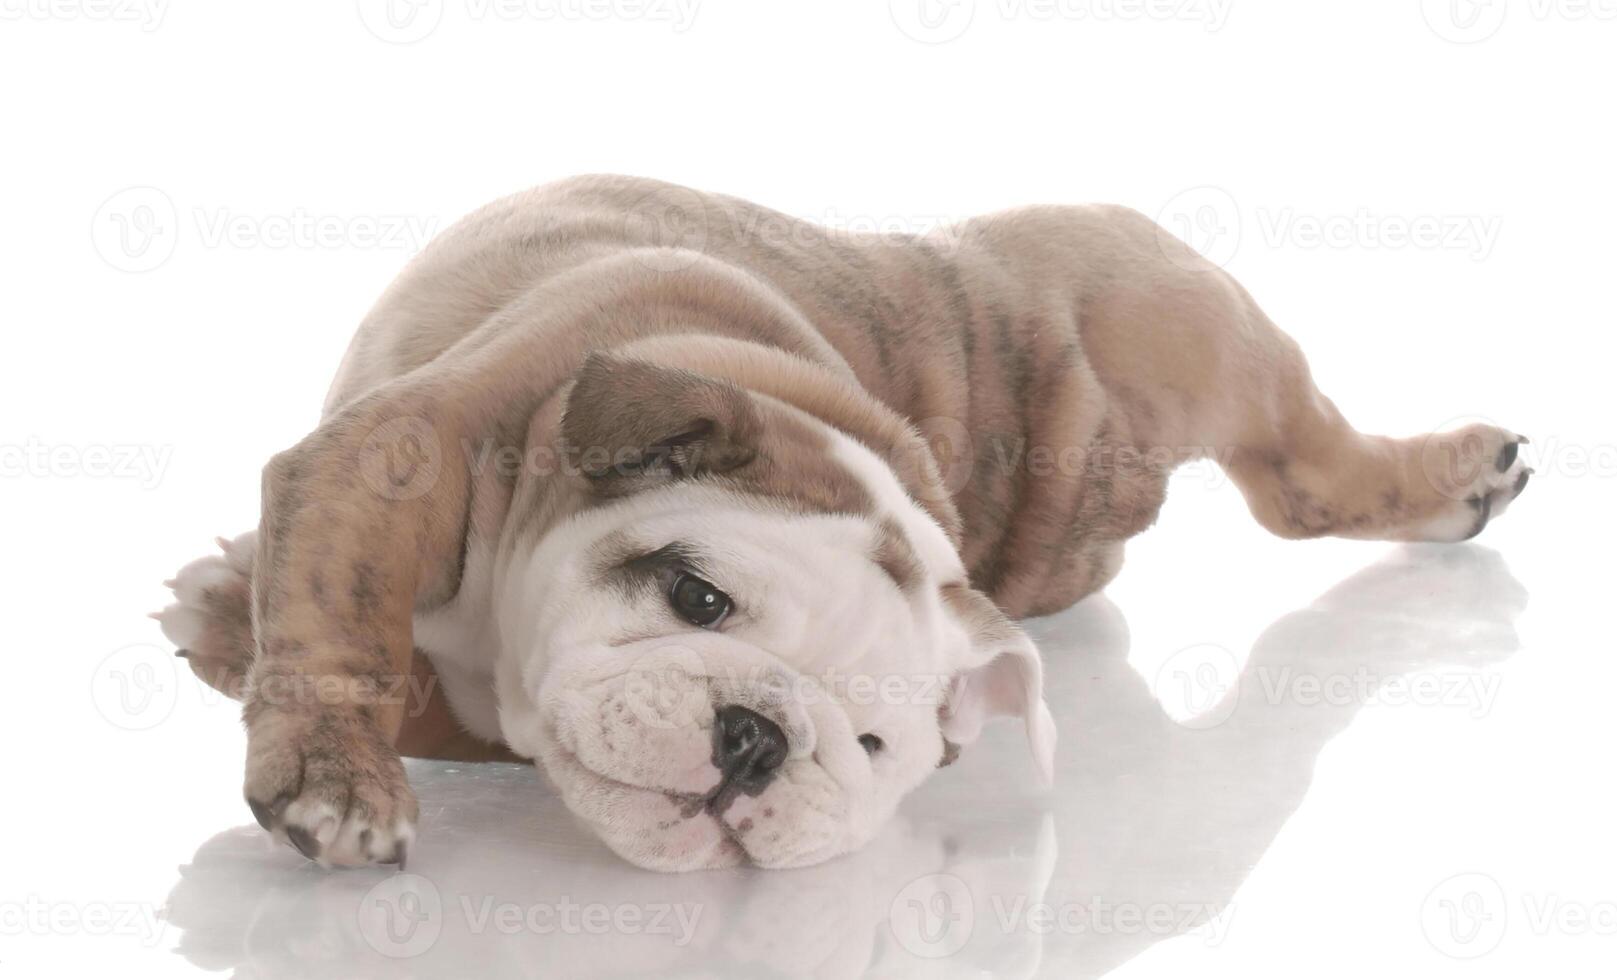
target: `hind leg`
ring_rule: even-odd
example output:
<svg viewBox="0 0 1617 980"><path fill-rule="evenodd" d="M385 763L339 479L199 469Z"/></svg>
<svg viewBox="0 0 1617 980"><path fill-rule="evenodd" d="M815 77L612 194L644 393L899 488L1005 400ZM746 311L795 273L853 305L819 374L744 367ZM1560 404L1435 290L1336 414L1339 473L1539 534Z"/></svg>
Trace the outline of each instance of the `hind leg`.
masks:
<svg viewBox="0 0 1617 980"><path fill-rule="evenodd" d="M1107 286L1088 299L1084 336L1086 352L1102 382L1126 408L1140 443L1215 457L1233 477L1259 523L1288 539L1329 535L1405 541L1458 541L1471 537L1504 512L1526 485L1530 472L1518 451L1524 437L1496 426L1473 425L1456 431L1401 439L1361 434L1316 387L1299 345L1277 328L1236 281L1142 216L1114 209L1105 211L1109 254L1123 256L1104 268ZM1076 263L1084 260L1084 250L1070 245ZM1045 234L1040 242L1060 241L1060 235Z"/></svg>
<svg viewBox="0 0 1617 980"><path fill-rule="evenodd" d="M1300 349L1270 322L1243 291L1233 314L1240 327L1228 335L1236 345L1256 343L1266 356L1252 366L1244 383L1219 393L1208 415L1223 421L1224 455L1220 460L1243 494L1253 515L1265 528L1285 538L1309 538L1329 535L1362 539L1451 542L1469 539L1504 512L1526 485L1530 472L1518 449L1526 438L1496 426L1477 424L1449 432L1402 438L1360 434L1316 387ZM1252 351L1239 345L1233 353L1238 359L1251 356Z"/></svg>
<svg viewBox="0 0 1617 980"><path fill-rule="evenodd" d="M1452 542L1469 539L1502 514L1525 487L1531 472L1519 451L1525 437L1496 426L1476 424L1448 432L1401 438L1360 434L1316 387L1303 354L1237 285L1231 314L1239 328L1228 333L1235 358L1254 362L1244 383L1220 392L1208 414L1226 425L1222 464L1235 480L1256 520L1275 534L1289 538L1331 536L1383 540Z"/></svg>
<svg viewBox="0 0 1617 980"><path fill-rule="evenodd" d="M1237 448L1227 466L1259 522L1280 536L1298 538L1326 535L1385 540L1454 542L1470 539L1503 513L1525 487L1531 473L1518 453L1525 438L1497 427L1475 425L1451 432L1404 439L1368 436L1356 432L1337 415L1310 416L1305 410L1288 428L1308 434L1255 448Z"/></svg>

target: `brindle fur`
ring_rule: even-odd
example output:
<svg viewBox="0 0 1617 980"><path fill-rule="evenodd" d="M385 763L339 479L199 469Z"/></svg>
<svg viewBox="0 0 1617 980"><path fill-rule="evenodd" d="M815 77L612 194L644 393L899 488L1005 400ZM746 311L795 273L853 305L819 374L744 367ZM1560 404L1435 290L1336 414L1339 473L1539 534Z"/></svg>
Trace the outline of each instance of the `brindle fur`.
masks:
<svg viewBox="0 0 1617 980"><path fill-rule="evenodd" d="M1212 454L1230 471L1260 524L1280 535L1416 538L1466 504L1464 482L1429 467L1421 453L1434 444L1491 461L1520 438L1490 426L1408 441L1359 435L1315 388L1302 355L1233 280L1135 212L1113 206L1033 207L980 218L929 236L839 234L735 199L640 179L588 176L492 203L447 231L408 267L362 323L331 389L320 428L267 465L254 589L255 658L247 675L248 798L272 816L289 797L312 792L387 815L413 815L415 805L394 752L406 711L378 694L388 678L412 670L411 617L455 596L469 538L520 548L562 518L626 488L611 474L504 474L474 465L478 446L570 453L568 438L590 440L594 418L561 418L573 385L595 386L601 412L627 399L652 407L683 397L717 399L723 412L745 412L760 441L738 456L727 446L725 477L807 509L863 508L863 493L791 421L798 410L827 421L878 452L957 544L975 585L1013 616L1053 612L1104 586L1120 567L1122 543L1155 520L1174 464ZM362 477L368 438L399 418L424 427L438 447L439 473L421 493L382 495ZM350 694L334 703L266 698L277 678L342 678ZM895 541L877 556L899 581L906 577L904 549ZM693 394L653 389L694 372ZM769 397L753 409L731 389Z"/></svg>

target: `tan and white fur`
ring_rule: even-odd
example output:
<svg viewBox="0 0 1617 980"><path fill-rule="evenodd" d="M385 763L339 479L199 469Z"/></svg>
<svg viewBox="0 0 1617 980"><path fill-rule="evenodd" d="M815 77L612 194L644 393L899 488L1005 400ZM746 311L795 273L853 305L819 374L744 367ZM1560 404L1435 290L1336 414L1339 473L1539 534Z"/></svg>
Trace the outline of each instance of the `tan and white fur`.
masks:
<svg viewBox="0 0 1617 980"><path fill-rule="evenodd" d="M1472 536L1507 507L1528 480L1515 434L1486 425L1404 440L1358 434L1314 386L1302 354L1232 279L1134 211L1112 206L1031 207L979 218L928 236L838 234L735 199L631 177L584 177L501 200L460 221L415 259L361 324L332 386L319 428L265 467L261 527L181 570L161 625L204 680L243 699L249 739L245 796L263 825L324 864L404 863L418 813L399 756L522 757L537 760L575 814L628 861L657 870L814 864L868 842L908 793L998 714L1021 718L1035 755L1028 774L1052 777L1053 737L1037 652L1013 619L1058 610L1105 585L1119 569L1124 541L1153 522L1174 465L1210 455L1230 472L1260 524L1279 535L1453 541ZM767 720L781 754L732 770L725 727L742 716ZM729 595L728 614L703 628L670 597L692 579Z"/></svg>

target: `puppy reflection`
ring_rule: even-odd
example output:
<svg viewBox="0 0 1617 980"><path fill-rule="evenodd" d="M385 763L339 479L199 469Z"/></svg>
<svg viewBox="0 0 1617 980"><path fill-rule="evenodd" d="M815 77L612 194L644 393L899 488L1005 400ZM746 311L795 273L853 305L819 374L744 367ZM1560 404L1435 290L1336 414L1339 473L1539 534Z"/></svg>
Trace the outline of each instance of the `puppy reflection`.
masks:
<svg viewBox="0 0 1617 980"><path fill-rule="evenodd" d="M1273 623L1255 643L1220 724L1199 729L1172 721L1128 660L1128 628L1116 605L1101 597L1029 626L1051 659L1048 692L1072 752L1060 759L1059 797L1036 794L1003 760L1018 751L1012 732L990 733L981 748L960 760L960 778L927 783L865 851L781 875L742 870L665 877L627 868L567 818L565 806L518 765L421 766L412 775L427 801L455 799L455 826L441 828L412 870L426 886L395 885L384 873L326 874L275 848L251 827L220 833L201 847L169 898L168 917L182 932L179 951L198 966L249 976L367 977L562 973L570 976L774 974L825 978L929 973L963 976L1101 976L1162 940L1192 930L1211 944L1241 926L1231 898L1307 793L1317 756L1363 705L1272 699L1259 678L1263 671L1326 676L1362 669L1389 679L1417 669L1483 667L1511 655L1520 645L1513 625L1528 597L1493 551L1468 547L1400 550ZM557 907L563 899L577 907L633 905L648 916L636 931L568 932L531 911ZM689 930L650 931L649 915L678 905L694 910ZM1171 912L1162 926L1131 926L1117 910ZM501 908L523 914L513 930L500 929Z"/></svg>

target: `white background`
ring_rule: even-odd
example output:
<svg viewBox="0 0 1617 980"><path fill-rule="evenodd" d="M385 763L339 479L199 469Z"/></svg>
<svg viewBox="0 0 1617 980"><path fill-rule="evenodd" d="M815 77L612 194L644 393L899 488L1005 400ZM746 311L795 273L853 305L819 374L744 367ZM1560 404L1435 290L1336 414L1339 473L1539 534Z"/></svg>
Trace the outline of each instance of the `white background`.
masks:
<svg viewBox="0 0 1617 980"><path fill-rule="evenodd" d="M140 975L235 967L254 977L309 965L330 953L232 926L97 928L95 909L161 912L183 864L215 833L245 824L235 710L175 673L150 611L168 600L160 582L212 540L255 524L258 468L308 430L352 327L413 250L464 212L496 196L568 174L603 171L649 175L733 194L836 226L913 231L1012 204L1104 200L1136 206L1225 263L1308 353L1319 384L1363 430L1409 435L1480 415L1532 435L1533 486L1505 519L1448 558L1370 544L1277 542L1263 534L1214 471L1189 471L1105 598L1038 628L1077 682L1139 683L1159 694L1160 717L1108 713L1104 697L1062 703L1064 790L1024 802L1055 814L1054 871L1042 899L1058 907L1118 893L1179 904L1191 879L1228 920L1218 937L1150 935L1097 954L1085 935L1005 929L977 905L982 960L900 958L898 967L1121 976L1254 975L1609 976L1617 959L1617 847L1613 846L1611 552L1617 466L1612 389L1617 3L1529 0L1308 4L1275 0L923 0L798 4L734 0L417 3L293 2L255 5L176 0L0 0L0 277L0 543L8 654L0 706L10 790L0 808L0 974L35 975L99 967ZM1308 704L1212 753L1175 754L1196 735L1153 684L1185 649L1210 647L1241 664L1275 623L1281 639L1469 676L1484 696L1449 704L1369 705L1322 726ZM501 895L541 902L584 838L556 809L536 837L503 826L457 838L453 779L435 832L477 856L518 854ZM254 918L270 867L282 902L341 887L241 831L245 857L214 877L222 917ZM906 819L973 841L950 817L982 799L971 781L1026 765L1000 737L912 800ZM1415 572L1374 585L1393 613L1291 613L1388 554ZM746 958L724 926L696 961L841 975L883 960L876 954ZM377 960L362 948L333 975L434 973L452 959ZM1208 767L1291 740L1283 779L1260 765L1210 779ZM912 954L882 899L873 934ZM656 886L614 867L620 901ZM1101 849L1132 825L1159 827L1152 839ZM765 919L786 934L806 927L785 907ZM1092 633L1096 617L1126 622L1126 639ZM843 909L836 868L813 880ZM1148 791L1106 795L1144 773L1158 774ZM978 835L1023 854L1012 830ZM996 930L1015 947L1013 960L993 959ZM1083 877L1104 849L1107 881ZM476 957L478 937L439 954ZM129 708L144 684L157 707ZM1203 822L1223 829L1192 847Z"/></svg>

